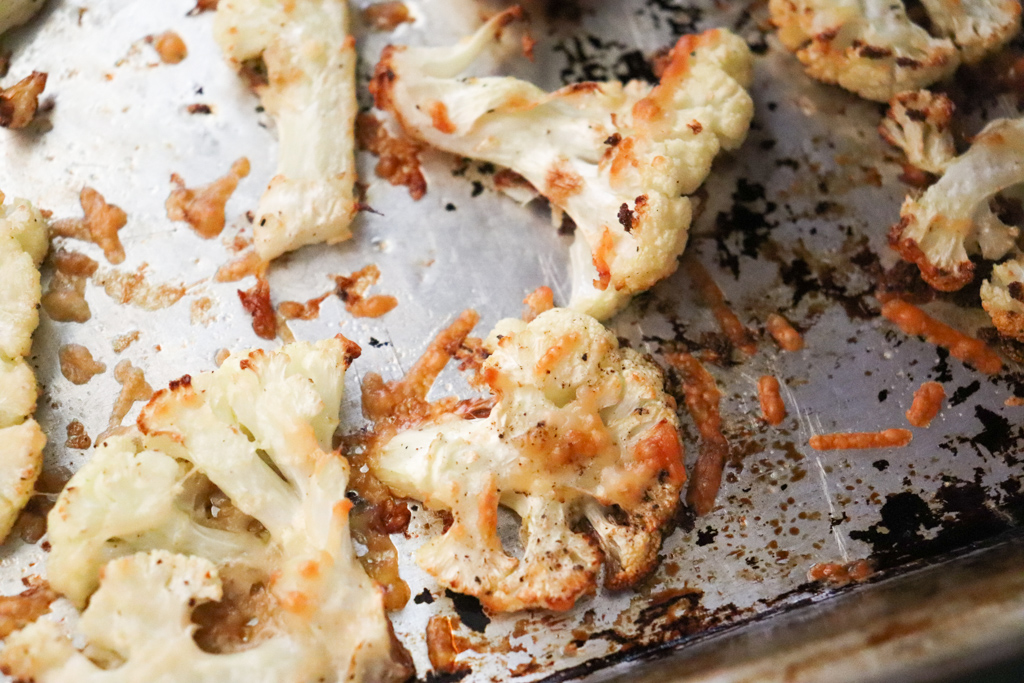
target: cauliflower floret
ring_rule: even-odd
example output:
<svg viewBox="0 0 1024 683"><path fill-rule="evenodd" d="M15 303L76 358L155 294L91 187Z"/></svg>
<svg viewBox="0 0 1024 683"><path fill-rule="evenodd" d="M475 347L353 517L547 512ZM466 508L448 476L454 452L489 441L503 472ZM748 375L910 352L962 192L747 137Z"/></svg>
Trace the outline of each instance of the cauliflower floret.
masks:
<svg viewBox="0 0 1024 683"><path fill-rule="evenodd" d="M255 87L267 112L276 119L279 141L279 166L260 202L254 226L255 247L262 259L269 260L304 245L325 242L331 244L351 238L350 223L358 207L354 194L354 118L357 111L355 88L355 42L348 32L348 3L344 0L220 0L214 22L214 36L234 68L242 69L261 59L266 69L267 83Z"/></svg>
<svg viewBox="0 0 1024 683"><path fill-rule="evenodd" d="M279 607L271 615L289 645L280 656L288 658L287 677L254 680L337 681L396 681L411 674L407 655L395 639L384 610L382 590L370 580L356 559L348 527L348 462L330 447L341 404L344 373L359 348L341 336L314 344L293 342L277 352L256 351L231 355L218 370L191 377L186 375L155 395L142 412L135 428L101 442L88 462L71 479L48 518L51 552L47 566L49 583L80 606L88 602L87 617L106 586L120 590L109 571L124 557L142 551L166 550L213 563L220 575L259 576ZM163 632L143 623L131 633L137 644L124 666L149 666L132 660L162 646ZM176 664L174 680L217 680L206 659L189 656ZM37 658L45 666L26 672L38 680L79 681L78 670ZM228 499L234 514L212 512L209 496L197 496L197 480L212 483ZM46 643L26 636L18 642L46 651ZM150 680L140 674L128 668L123 680ZM234 527L218 520L242 518ZM124 658L124 647L109 647Z"/></svg>
<svg viewBox="0 0 1024 683"><path fill-rule="evenodd" d="M1021 8L1019 0L921 0L935 31L951 37L959 49L964 62L970 64L979 62L988 54L1001 47L1019 32L1021 23Z"/></svg>
<svg viewBox="0 0 1024 683"><path fill-rule="evenodd" d="M952 101L944 95L922 90L899 94L891 100L889 110L879 126L879 132L887 142L903 151L911 165L934 174L941 174L957 154L950 126L955 107Z"/></svg>
<svg viewBox="0 0 1024 683"><path fill-rule="evenodd" d="M664 392L662 371L652 362L631 349L620 349L616 337L592 317L557 307L529 322L503 320L487 342L492 351L481 372L498 401L487 418L460 420L454 414L399 433L369 457L375 474L397 494L421 500L430 508L452 511L453 523L443 535L426 543L417 553L417 562L446 588L476 596L490 610L507 611L529 608L569 609L579 597L595 591L599 569L604 563L606 587L631 587L655 568L662 539L679 504L679 493L686 478L673 400ZM523 555L520 560L505 553L497 533L498 505L514 510L522 518Z"/></svg>
<svg viewBox="0 0 1024 683"><path fill-rule="evenodd" d="M923 88L953 73L960 63L960 56L952 40L933 37L924 29L911 21L901 0L769 0L769 8L781 42L796 54L811 76L826 83L836 84L865 98L885 102L901 92Z"/></svg>
<svg viewBox="0 0 1024 683"><path fill-rule="evenodd" d="M796 54L811 76L827 83L837 84L867 99L885 102L902 92L924 88L954 73L961 61L973 64L1009 41L1019 30L1021 9L1017 0L922 0L937 38L911 20L902 0L769 0L769 8L781 42Z"/></svg>
<svg viewBox="0 0 1024 683"><path fill-rule="evenodd" d="M967 254L980 252L985 259L998 259L1014 248L1019 229L1004 224L991 209L990 200L1000 191L1024 181L1024 119L999 119L989 124L974 140L969 150L949 163L943 176L918 199L907 197L901 209L901 220L891 229L889 243L906 260L918 265L923 279L938 291L956 291L972 280L975 268Z"/></svg>
<svg viewBox="0 0 1024 683"><path fill-rule="evenodd" d="M245 651L226 654L212 654L201 650L192 637L197 627L190 620L193 609L200 604L221 599L221 583L216 567L206 559L175 554L165 551L154 551L115 559L104 568L102 584L77 623L77 631L88 643L90 657L78 651L56 623L42 619L9 636L0 660L3 670L17 679L42 683L65 681L104 683L171 682L247 683L254 682L277 683L317 680L323 654L311 650L308 644L288 633L270 638Z"/></svg>
<svg viewBox="0 0 1024 683"><path fill-rule="evenodd" d="M24 24L30 20L45 4L46 0L4 0L0 5L0 35L11 29Z"/></svg>
<svg viewBox="0 0 1024 683"><path fill-rule="evenodd" d="M19 512L31 495L42 464L42 453L46 440L39 425L31 417L35 409L38 394L34 375L24 357L30 353L33 333L39 322L38 308L41 298L39 266L46 253L48 243L46 222L39 211L27 201L18 199L4 205L4 195L0 193L0 315L0 541L8 534Z"/></svg>
<svg viewBox="0 0 1024 683"><path fill-rule="evenodd" d="M1001 335L1024 343L1024 256L1019 256L1015 259L993 266L991 280L983 281L980 292L983 306Z"/></svg>
<svg viewBox="0 0 1024 683"><path fill-rule="evenodd" d="M391 111L408 135L446 151L508 167L525 178L556 207L570 214L576 225L576 239L572 247L573 289L570 307L604 320L628 304L632 295L644 291L673 272L686 243L692 211L689 195L700 187L720 149L736 149L744 139L754 110L745 87L751 79L752 57L744 41L722 28L679 39L658 87L632 82L577 83L550 94L527 82L508 77L462 78L461 74L521 12L518 6L492 18L473 36L454 47L387 47L370 86L379 109Z"/></svg>

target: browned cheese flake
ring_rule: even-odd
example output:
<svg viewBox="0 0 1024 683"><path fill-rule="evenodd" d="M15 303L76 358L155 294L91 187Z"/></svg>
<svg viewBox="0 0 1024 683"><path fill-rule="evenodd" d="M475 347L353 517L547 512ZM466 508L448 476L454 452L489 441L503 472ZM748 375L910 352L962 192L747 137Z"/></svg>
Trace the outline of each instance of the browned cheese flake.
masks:
<svg viewBox="0 0 1024 683"><path fill-rule="evenodd" d="M59 362L61 371L65 378L74 384L81 385L88 383L95 375L105 372L106 368L105 364L94 359L89 349L84 346L76 344L68 344L61 347L59 351Z"/></svg>
<svg viewBox="0 0 1024 683"><path fill-rule="evenodd" d="M236 189L240 179L246 177L250 171L250 164L247 158L243 157L234 162L229 172L224 176L205 186L195 189L186 188L184 180L177 174L171 174L171 182L176 186L164 204L169 220L188 222L197 233L206 240L221 234L226 222L225 213L226 203Z"/></svg>
<svg viewBox="0 0 1024 683"><path fill-rule="evenodd" d="M80 191L80 203L84 214L84 218L62 219L52 222L51 227L51 235L95 242L102 249L107 260L114 265L124 262L125 253L117 232L127 224L127 214L116 205L108 204L103 196L93 188L85 187Z"/></svg>
<svg viewBox="0 0 1024 683"><path fill-rule="evenodd" d="M38 110L38 99L45 87L47 80L47 73L33 72L32 74L6 89L0 89L0 127L15 129L24 128L33 120Z"/></svg>

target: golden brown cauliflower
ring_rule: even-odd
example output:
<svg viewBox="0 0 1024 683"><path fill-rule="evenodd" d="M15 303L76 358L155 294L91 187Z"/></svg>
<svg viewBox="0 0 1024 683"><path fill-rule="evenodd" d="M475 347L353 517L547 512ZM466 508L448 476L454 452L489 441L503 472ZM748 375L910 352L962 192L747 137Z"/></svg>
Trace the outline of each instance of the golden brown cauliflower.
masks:
<svg viewBox="0 0 1024 683"><path fill-rule="evenodd" d="M508 611L530 608L569 609L577 599L596 590L600 566L605 565L605 586L615 589L633 586L655 568L662 538L670 526L686 476L673 399L664 392L662 372L653 362L632 350L620 348L615 336L593 318L570 309L550 309L528 324L518 320L501 321L486 343L493 352L483 365L482 376L498 401L487 418L463 419L451 414L397 434L371 457L373 470L396 494L420 500L429 508L450 511L454 522L443 535L428 541L417 553L417 562L445 587L478 597L489 610ZM523 555L520 560L506 553L497 532L499 504L516 512L522 520Z"/></svg>
<svg viewBox="0 0 1024 683"><path fill-rule="evenodd" d="M899 93L924 88L952 74L961 62L973 63L1005 44L1019 30L1021 9L1018 0L921 0L937 36L912 21L902 0L769 0L769 8L781 42L796 54L811 76L824 82L838 85L868 99L886 102Z"/></svg>

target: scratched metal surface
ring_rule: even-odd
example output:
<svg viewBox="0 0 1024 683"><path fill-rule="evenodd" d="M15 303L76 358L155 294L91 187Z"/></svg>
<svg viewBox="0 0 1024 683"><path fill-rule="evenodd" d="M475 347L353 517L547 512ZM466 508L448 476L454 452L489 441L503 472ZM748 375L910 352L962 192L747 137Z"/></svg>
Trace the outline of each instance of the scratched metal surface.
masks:
<svg viewBox="0 0 1024 683"><path fill-rule="evenodd" d="M753 618L805 598L826 599L829 591L805 583L813 563L871 557L890 573L999 533L1021 522L1021 408L1004 407L1005 398L1024 389L1019 365L990 380L916 339L908 339L874 315L878 304L869 296L879 271L894 265L883 241L905 192L896 158L877 138L878 107L809 81L772 38L764 36L764 6L692 0L593 1L531 5L537 60L511 59L493 69L534 79L546 87L589 78L644 76L648 58L682 32L722 25L736 28L758 51L753 90L758 109L749 139L739 152L716 163L690 247L716 278L741 318L755 330L772 311L782 311L805 332L806 351L780 354L769 339L749 361L710 368L723 390L722 414L733 452L714 513L686 521L666 541L660 570L636 592L597 595L568 612L487 617L464 600L455 605L408 557L431 522L418 515L400 546L404 575L418 599L392 616L399 636L413 654L421 678L430 671L422 632L432 613L457 614L469 681L574 676L648 647ZM79 419L94 438L105 428L118 388L111 370L124 357L143 369L154 388L186 373L212 369L219 348L274 347L255 336L234 292L252 283L218 284L210 276L233 256L222 240L204 241L163 212L173 171L194 187L221 175L243 154L253 166L228 204L226 238L251 232L244 214L255 205L274 168L276 144L272 123L222 59L210 37L211 13L189 17L190 0L52 0L33 24L2 39L14 52L5 86L33 69L50 72L47 94L56 104L40 128L19 134L0 129L0 189L52 210L55 217L79 216L78 191L89 184L127 212L124 272L144 268L149 283L184 283L188 292L177 304L155 312L116 304L92 282L86 292L94 317L83 325L42 320L32 355L43 391L38 417L49 435L46 466L77 468L89 454L63 446L68 422ZM353 241L330 248L308 248L278 261L269 275L275 300L304 300L330 288L330 275L376 263L383 273L378 290L398 296L399 308L377 320L353 319L332 296L316 320L290 325L297 339L315 339L342 332L364 348L349 377L343 424L359 428L358 382L369 370L397 378L423 350L428 339L465 307L481 312L480 335L500 318L520 314L524 295L541 284L550 285L561 303L567 299L567 237L557 234L543 205L522 206L487 188L487 173L456 173L458 161L438 154L425 159L429 193L419 202L372 175L374 159L361 152L359 164L368 204L381 213L358 216ZM622 339L659 357L666 350L699 348L716 326L681 270L610 323ZM902 426L914 389L928 379L940 379L954 398L928 430L915 430L911 447L885 452L815 453L805 445L811 433ZM385 35L358 30L364 80L386 42L447 44L473 29L480 17L473 0L411 0L416 22ZM28 544L14 536L0 551L0 590L16 593L22 576L42 572L43 543ZM779 429L768 428L757 419L756 378L770 371L784 381L790 415ZM83 344L109 369L84 386L74 386L59 373L57 350L68 342ZM184 37L190 56L178 66L161 65L143 37L169 29ZM942 301L929 309L970 331L988 322L981 312ZM469 391L455 370L444 374L434 394ZM141 338L120 355L112 349L113 337L136 330ZM697 452L696 430L683 414L689 464ZM71 245L110 267L91 243ZM209 104L210 115L190 115L187 105ZM999 100L988 114L1016 111Z"/></svg>

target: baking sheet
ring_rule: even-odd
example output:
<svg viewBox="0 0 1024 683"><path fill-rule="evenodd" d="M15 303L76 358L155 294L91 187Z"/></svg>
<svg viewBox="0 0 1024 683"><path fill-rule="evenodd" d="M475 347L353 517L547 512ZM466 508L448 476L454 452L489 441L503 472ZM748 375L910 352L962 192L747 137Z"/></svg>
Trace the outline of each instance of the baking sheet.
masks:
<svg viewBox="0 0 1024 683"><path fill-rule="evenodd" d="M514 57L486 67L533 79L546 88L589 78L645 76L647 59L682 32L729 25L756 49L754 125L744 148L717 161L688 250L706 265L743 321L756 330L770 312L781 311L806 333L807 350L787 355L764 339L755 358L728 367L708 366L723 390L722 421L733 450L714 513L687 520L666 540L660 570L636 592L601 593L568 612L486 616L472 600L450 598L409 557L430 521L418 515L398 545L415 601L391 617L422 678L429 672L423 629L433 613L455 614L471 681L574 676L654 645L748 619L830 590L805 583L811 564L868 557L893 571L1017 526L1024 517L1021 408L1004 406L1007 396L1024 394L1024 377L1014 364L990 380L879 319L871 294L878 272L896 263L884 242L907 188L898 181L899 159L874 132L882 109L806 79L796 61L765 33L764 5L670 0L530 4L536 62ZM277 151L272 122L224 61L210 35L212 13L189 17L190 0L51 0L33 25L3 37L14 52L6 86L35 69L50 72L46 93L55 106L33 132L0 131L0 188L53 211L55 218L79 216L78 191L87 184L127 211L129 222L120 234L128 255L117 271L144 270L147 282L184 284L188 291L178 304L154 312L117 304L92 282L85 293L94 314L87 324L41 322L32 357L43 392L38 417L49 435L46 467L77 469L89 453L64 447L65 427L77 418L93 438L105 429L119 387L112 374L117 361L130 359L156 389L185 373L212 369L219 348L277 347L255 336L234 292L253 283L214 283L213 272L235 256L226 245L235 234L252 235L245 212L254 208L274 168ZM307 299L331 288L330 274L345 274L373 262L383 273L376 291L398 296L399 308L377 320L353 319L334 296L324 301L319 319L289 323L297 339L318 339L341 332L364 348L349 376L342 425L361 426L358 383L367 371L398 378L421 353L430 337L468 306L481 312L480 335L500 318L520 314L524 296L541 284L552 286L558 303L568 300L568 244L540 202L523 206L487 188L487 170L435 152L424 158L429 193L418 202L373 175L374 157L360 152L358 165L372 212L358 215L352 241L332 247L308 248L276 261L269 277L275 301ZM609 323L622 339L660 359L663 352L701 346L702 334L717 332L711 313L699 303L683 268ZM910 448L889 451L816 453L806 445L812 433L902 426L915 389L926 380L941 380L953 398L928 430L916 430ZM360 71L364 83L384 43L450 43L479 25L481 6L470 0L414 0L408 3L417 21L387 34L359 31ZM224 240L202 241L186 224L168 221L163 207L175 171L193 188L219 177L243 154L253 166L229 202ZM0 551L0 590L17 593L24 575L42 573L43 541L31 545L13 537ZM61 376L56 352L64 343L84 344L109 369L82 387ZM760 423L755 380L767 372L783 379L790 416L778 429ZM190 54L179 66L162 65L143 37L170 29L182 35ZM989 323L983 312L946 301L928 305L929 312L968 331ZM435 388L435 396L471 392L461 376L450 368ZM688 464L697 453L697 432L683 413ZM111 347L114 337L138 329L141 338L120 354ZM996 100L984 111L987 117L1017 113L1014 101ZM93 244L68 244L90 256L111 269ZM210 105L210 115L188 114L195 102Z"/></svg>

